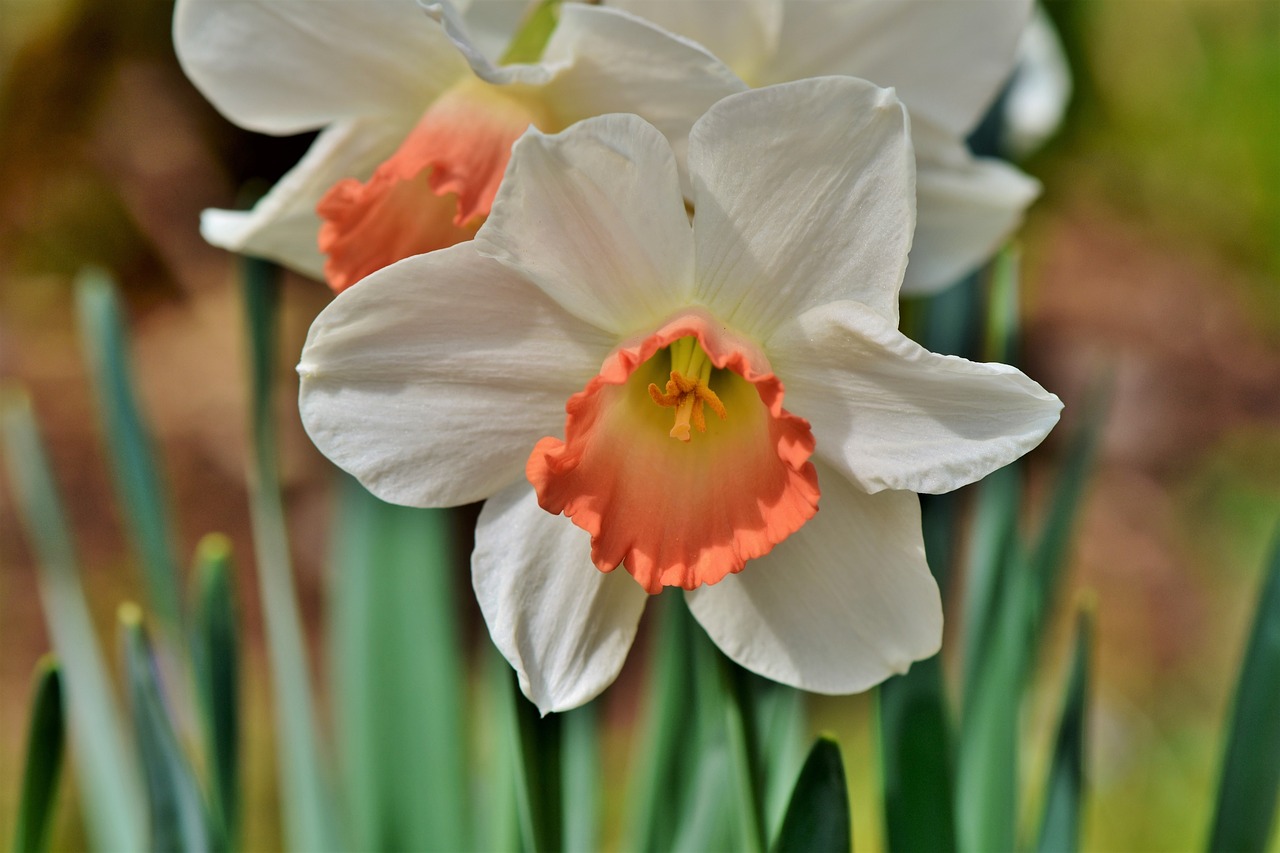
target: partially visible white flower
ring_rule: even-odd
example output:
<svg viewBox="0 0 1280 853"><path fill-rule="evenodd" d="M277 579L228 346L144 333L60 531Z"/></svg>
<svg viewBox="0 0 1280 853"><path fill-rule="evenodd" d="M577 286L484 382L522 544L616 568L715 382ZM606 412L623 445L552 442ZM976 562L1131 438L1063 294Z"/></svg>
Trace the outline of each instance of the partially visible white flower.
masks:
<svg viewBox="0 0 1280 853"><path fill-rule="evenodd" d="M1025 157L1037 150L1056 132L1063 120L1072 92L1072 78L1063 46L1050 18L1042 8L1038 8L1019 44L1017 68L1005 100L1003 114L1006 139L1012 154L1019 158Z"/></svg>
<svg viewBox="0 0 1280 853"><path fill-rule="evenodd" d="M555 132L582 118L609 112L632 112L645 117L682 149L691 123L718 99L745 86L706 50L616 10L569 3L537 64L496 65L493 56L519 5L475 0L465 10L481 37L473 40L466 19L447 3L424 7L414 0L177 0L174 23L176 53L190 79L228 119L248 129L277 135L322 129L307 155L249 212L207 211L201 231L212 244L273 259L342 289L394 260L471 238L487 214L515 139L530 125Z"/></svg>
<svg viewBox="0 0 1280 853"><path fill-rule="evenodd" d="M473 241L392 264L340 295L315 319L300 361L302 419L317 447L385 500L419 506L448 506L484 499L472 562L474 588L492 637L519 675L522 690L545 712L580 706L613 682L624 661L648 596L670 585L685 588L692 613L727 656L763 676L812 691L841 694L865 689L939 649L942 614L938 590L925 562L916 492L944 492L974 481L1038 445L1059 417L1060 401L1014 368L930 354L897 331L898 294L914 229L914 163L902 107L892 93L850 77L827 77L744 92L719 101L693 126L688 144L689 218L675 153L660 132L633 115L589 119L553 136L531 130L517 142L491 214Z"/></svg>
<svg viewBox="0 0 1280 853"><path fill-rule="evenodd" d="M864 78L880 86L893 87L909 109L917 160L918 224L903 292L923 295L949 286L984 262L1021 222L1025 209L1039 193L1038 183L1000 160L972 157L963 140L991 105L1013 70L1017 44L1030 14L1032 0L605 0L606 4L635 13L706 46L753 87L817 76L839 74Z"/></svg>

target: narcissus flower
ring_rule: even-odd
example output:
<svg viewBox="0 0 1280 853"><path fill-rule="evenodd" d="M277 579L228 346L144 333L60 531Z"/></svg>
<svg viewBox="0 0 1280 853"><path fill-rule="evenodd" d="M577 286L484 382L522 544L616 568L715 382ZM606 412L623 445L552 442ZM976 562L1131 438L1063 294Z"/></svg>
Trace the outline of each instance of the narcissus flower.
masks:
<svg viewBox="0 0 1280 853"><path fill-rule="evenodd" d="M449 3L428 6L409 0L178 0L174 23L175 47L187 75L225 116L241 126L264 133L287 134L323 129L304 159L248 213L208 210L202 221L203 236L217 246L273 259L327 282L338 291L394 260L471 239L489 211L514 140L530 126L557 132L580 118L615 111L642 114L682 149L690 124L713 102L746 86L701 48L622 12L572 4L565 9L538 63L495 64L477 45L496 46L495 27L479 25L473 38L466 21ZM471 3L472 23L485 24L486 13L518 6Z"/></svg>
<svg viewBox="0 0 1280 853"><path fill-rule="evenodd" d="M715 104L693 127L687 149L694 215L687 213L674 153L662 134L635 115L589 119L553 136L531 130L517 142L493 209L474 241L395 263L338 296L315 320L300 362L302 420L319 449L386 500L418 506L448 506L484 499L472 562L474 587L494 641L518 672L523 690L544 712L571 708L592 698L617 676L650 593L681 586L695 616L724 653L756 673L809 690L836 693L860 691L938 650L942 621L938 590L925 563L916 492L941 492L978 479L1039 443L1059 417L1060 401L1014 368L931 354L897 331L897 300L914 224L913 160L901 105L891 92L852 78L829 77L740 93Z"/></svg>
<svg viewBox="0 0 1280 853"><path fill-rule="evenodd" d="M607 5L627 10L705 45L753 87L825 75L851 75L894 89L908 108L917 160L918 218L914 245L903 285L903 294L929 294L952 284L986 260L1020 223L1023 212L1040 191L1036 182L999 160L972 157L964 142L1015 69L1019 39L1031 14L1032 0L678 0L604 0Z"/></svg>

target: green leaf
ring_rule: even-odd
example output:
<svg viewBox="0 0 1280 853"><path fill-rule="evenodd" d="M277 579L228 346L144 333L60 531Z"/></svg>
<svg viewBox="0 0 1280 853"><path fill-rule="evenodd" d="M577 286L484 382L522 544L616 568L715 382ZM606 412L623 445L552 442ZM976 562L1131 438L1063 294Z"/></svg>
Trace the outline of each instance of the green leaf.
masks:
<svg viewBox="0 0 1280 853"><path fill-rule="evenodd" d="M718 662L725 700L721 703L724 709L723 725L729 748L731 778L729 789L737 817L738 835L736 848L751 853L764 850L766 845L764 809L764 785L761 768L756 760L759 750L749 721L751 714L747 689L746 674L709 642L701 644L703 654L713 655Z"/></svg>
<svg viewBox="0 0 1280 853"><path fill-rule="evenodd" d="M989 651L977 669L962 719L957 755L955 810L958 848L969 853L1014 849L1017 805L1018 728L1025 676L1030 655L1031 633L1028 614L1034 580L1024 565L1011 565L992 613L993 628Z"/></svg>
<svg viewBox="0 0 1280 853"><path fill-rule="evenodd" d="M501 59L501 64L508 65L513 64L536 63L542 56L544 50L558 22L561 0L541 0L528 14L513 37Z"/></svg>
<svg viewBox="0 0 1280 853"><path fill-rule="evenodd" d="M119 610L125 673L130 692L134 729L148 793L150 849L162 851L205 851L222 847L215 839L192 769L178 741L159 684L158 670L150 642L142 622L142 612L136 605L126 602Z"/></svg>
<svg viewBox="0 0 1280 853"><path fill-rule="evenodd" d="M996 620L993 615L1008 568L1016 553L1018 516L1022 501L1021 468L1015 463L993 472L974 487L975 502L966 557L963 616L961 622L964 666L963 693L965 706L971 701L978 674L982 669L988 653Z"/></svg>
<svg viewBox="0 0 1280 853"><path fill-rule="evenodd" d="M115 285L105 273L92 269L81 272L75 284L80 328L112 464L117 495L131 538L141 557L148 600L175 644L180 636L181 618L178 563L176 557L175 536L152 439L140 412L135 395L125 327Z"/></svg>
<svg viewBox="0 0 1280 853"><path fill-rule="evenodd" d="M823 853L848 853L852 848L852 829L846 777L838 745L831 738L819 737L813 746L800 774L780 831L772 848L777 853Z"/></svg>
<svg viewBox="0 0 1280 853"><path fill-rule="evenodd" d="M984 330L983 357L986 361L1014 364L1017 360L1020 335L1019 290L1020 278L1019 271L1021 259L1019 250L1007 245L997 256L993 263L988 281L986 321Z"/></svg>
<svg viewBox="0 0 1280 853"><path fill-rule="evenodd" d="M563 849L569 853L587 853L600 849L599 805L600 777L599 735L595 703L589 704L562 714L561 756Z"/></svg>
<svg viewBox="0 0 1280 853"><path fill-rule="evenodd" d="M634 728L633 773L626 799L631 808L625 828L624 847L644 852L671 849L677 826L673 817L683 814L691 802L690 775L681 771L681 760L688 756L682 747L689 732L693 689L687 655L692 643L692 621L678 593L665 593L650 604L656 624L650 634L654 644L645 692L646 704L640 723Z"/></svg>
<svg viewBox="0 0 1280 853"><path fill-rule="evenodd" d="M952 808L953 778L951 747L952 737L944 700L940 659L936 656L913 664L908 672L884 682L878 690L878 714L882 757L886 842L888 848L895 851L942 851L955 849L955 820Z"/></svg>
<svg viewBox="0 0 1280 853"><path fill-rule="evenodd" d="M1266 847L1274 824L1280 785L1280 534L1274 540L1270 561L1260 593L1253 627L1237 684L1232 720L1224 754L1215 816L1207 848L1213 851L1263 851Z"/></svg>
<svg viewBox="0 0 1280 853"><path fill-rule="evenodd" d="M378 500L351 478L343 478L337 517L332 583L333 699L338 719L345 791L351 812L351 844L362 849L454 850L472 847L465 748L463 655L459 635L456 578L466 576L454 535L455 514L446 510L425 510L394 506Z"/></svg>
<svg viewBox="0 0 1280 853"><path fill-rule="evenodd" d="M518 759L516 766L517 805L521 824L522 848L531 853L549 853L563 848L561 820L565 807L562 803L561 765L562 719L557 713L541 718L537 708L514 687L515 674L508 671L508 681L514 685L509 690L512 709L511 721L514 725L513 738Z"/></svg>
<svg viewBox="0 0 1280 853"><path fill-rule="evenodd" d="M1090 665L1093 630L1092 605L1081 607L1077 620L1075 648L1067 683L1047 786L1037 850L1043 853L1068 853L1079 849L1082 805L1084 790L1086 747L1086 716L1089 695Z"/></svg>
<svg viewBox="0 0 1280 853"><path fill-rule="evenodd" d="M63 674L64 704L77 760L77 779L93 845L101 850L138 850L144 848L144 806L138 769L125 745L119 709L112 690L80 581L71 535L27 398L22 392L4 391L0 393L0 411L6 460L19 513L37 554L41 599L55 650L60 659Z"/></svg>
<svg viewBox="0 0 1280 853"><path fill-rule="evenodd" d="M478 763L483 769L480 796L486 808L476 810L477 823L474 833L479 850L516 850L520 848L522 827L517 788L524 781L517 778L522 772L515 715L514 689L511 666L491 643L485 641L482 660L483 679L479 711L482 724L472 730L479 736L477 745Z"/></svg>
<svg viewBox="0 0 1280 853"><path fill-rule="evenodd" d="M17 853L39 853L50 849L53 816L65 745L65 731L61 682L57 660L48 654L37 666L27 741L27 750L16 829L12 849Z"/></svg>
<svg viewBox="0 0 1280 853"><path fill-rule="evenodd" d="M756 756L763 781L763 802L766 838L775 837L785 814L795 782L806 758L808 737L804 693L796 689L740 669L739 676L746 680L750 698L752 742L756 744Z"/></svg>
<svg viewBox="0 0 1280 853"><path fill-rule="evenodd" d="M944 851L956 848L953 807L953 736L945 696L940 659L936 656L913 664L906 673L883 682L877 692L887 847L896 851ZM953 557L953 544L956 538L957 495L921 496L922 524L928 564L941 588L945 590Z"/></svg>
<svg viewBox="0 0 1280 853"><path fill-rule="evenodd" d="M236 848L240 837L239 734L239 624L232 586L232 562L230 541L219 533L204 536L197 548L194 573L195 591L194 611L191 621L193 673L200 713L212 812L229 847Z"/></svg>
<svg viewBox="0 0 1280 853"><path fill-rule="evenodd" d="M1069 548L1107 413L1111 382L1105 379L1095 382L1090 389L1083 407L1082 421L1067 447L1063 465L1057 476L1048 511L1037 538L1028 553L1029 568L1035 580L1034 586L1029 589L1029 617L1037 632L1036 639L1038 643L1054 603L1061 575L1069 554Z"/></svg>
<svg viewBox="0 0 1280 853"><path fill-rule="evenodd" d="M308 661L292 571L276 456L276 426L274 418L274 384L280 290L279 268L265 261L247 257L243 262L243 290L245 302L250 386L250 433L252 449L249 474L250 512L273 688L279 781L287 849L323 852L341 846L321 760Z"/></svg>
<svg viewBox="0 0 1280 853"><path fill-rule="evenodd" d="M1031 549L1024 549L1015 540L1004 549L1004 567L995 569L995 580L987 585L997 590L984 622L991 632L973 645L978 651L967 665L968 676L957 761L956 818L961 851L1005 850L1014 847L1018 800L1018 734L1020 711L1029 670L1035 661L1052 606L1103 421L1107 385L1096 385L1086 406L1084 421L1069 445L1040 533Z"/></svg>

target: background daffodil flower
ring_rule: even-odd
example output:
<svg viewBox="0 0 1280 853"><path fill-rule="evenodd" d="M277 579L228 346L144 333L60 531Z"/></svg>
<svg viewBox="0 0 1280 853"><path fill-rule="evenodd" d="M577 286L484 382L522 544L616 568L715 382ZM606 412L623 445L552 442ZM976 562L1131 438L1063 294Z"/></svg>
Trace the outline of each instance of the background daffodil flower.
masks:
<svg viewBox="0 0 1280 853"><path fill-rule="evenodd" d="M753 87L833 74L856 76L895 90L910 112L912 138L916 153L918 214L915 239L902 293L916 295L935 292L958 281L988 259L1019 225L1025 209L1039 193L1039 183L998 159L973 157L964 143L1015 70L1019 40L1031 15L1031 0L679 0L606 0L607 5L630 11L707 47Z"/></svg>
<svg viewBox="0 0 1280 853"><path fill-rule="evenodd" d="M692 127L688 159L694 214L687 215L675 153L659 131L634 115L594 117L553 136L531 130L517 143L492 211L475 240L388 266L337 298L314 322L299 365L303 423L320 450L386 500L425 507L484 500L472 562L474 587L494 641L518 672L523 691L545 712L577 707L617 677L649 594L671 584L687 589L689 607L718 646L738 663L771 679L821 693L859 692L937 650L941 637L940 594L925 562L916 492L943 492L974 481L1037 445L1058 420L1060 401L1015 368L930 354L897 331L897 302L915 219L914 171L904 109L893 93L852 78L826 77L739 93L717 103Z"/></svg>
<svg viewBox="0 0 1280 853"><path fill-rule="evenodd" d="M497 64L484 54L497 43L492 25L479 27L479 44L471 38L466 21L449 3L427 6L408 0L179 0L173 24L177 55L190 79L228 119L248 129L277 135L322 130L307 154L249 213L207 210L200 226L207 241L227 249L273 259L342 290L374 270L398 259L470 239L488 212L514 140L530 125L553 133L582 118L608 112L634 112L657 126L681 151L690 125L713 102L745 85L702 48L623 12L576 4L566 5L538 63ZM473 16L485 25L483 2Z"/></svg>

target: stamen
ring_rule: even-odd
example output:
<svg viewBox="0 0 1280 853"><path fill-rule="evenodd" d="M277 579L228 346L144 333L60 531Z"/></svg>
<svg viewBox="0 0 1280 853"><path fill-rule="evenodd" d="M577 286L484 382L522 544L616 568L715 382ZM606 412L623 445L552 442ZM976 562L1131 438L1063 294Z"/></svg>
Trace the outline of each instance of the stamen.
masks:
<svg viewBox="0 0 1280 853"><path fill-rule="evenodd" d="M653 402L660 406L675 409L675 424L669 433L670 437L686 442L691 441L691 428L701 433L707 432L704 405L710 407L720 419L727 419L727 412L722 402L709 385L713 365L695 338L686 337L674 341L669 347L672 369L665 389L661 389L654 383L649 383L648 392Z"/></svg>

